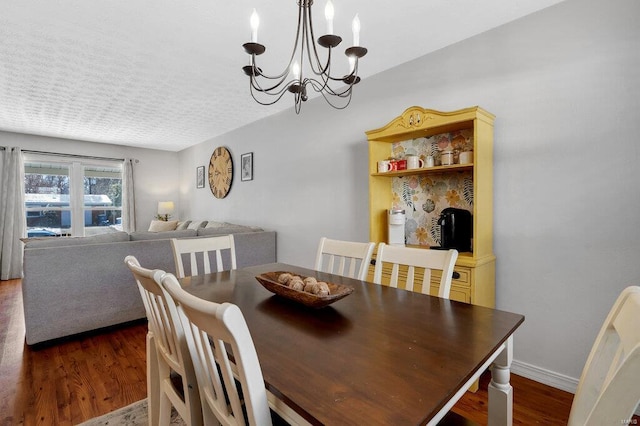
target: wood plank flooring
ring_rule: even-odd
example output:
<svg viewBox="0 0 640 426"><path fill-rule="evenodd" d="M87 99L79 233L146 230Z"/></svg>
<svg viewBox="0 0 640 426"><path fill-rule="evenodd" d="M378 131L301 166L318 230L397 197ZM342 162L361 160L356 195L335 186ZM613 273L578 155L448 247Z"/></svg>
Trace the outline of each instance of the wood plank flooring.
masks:
<svg viewBox="0 0 640 426"><path fill-rule="evenodd" d="M0 281L0 425L74 425L137 401L146 397L145 339L147 329L145 324L132 325L115 329L108 332L72 339L34 350L24 344L24 328L20 280ZM512 374L511 383L514 388L514 425L566 425L573 395ZM486 373L481 379L479 391L475 394L467 393L453 410L481 424L487 424L487 387L490 377Z"/></svg>

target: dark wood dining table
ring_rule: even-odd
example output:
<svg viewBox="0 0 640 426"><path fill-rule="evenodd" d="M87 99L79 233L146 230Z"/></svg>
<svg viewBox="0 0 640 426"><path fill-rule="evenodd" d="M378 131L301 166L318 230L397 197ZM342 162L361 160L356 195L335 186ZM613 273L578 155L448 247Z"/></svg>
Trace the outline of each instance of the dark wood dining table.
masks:
<svg viewBox="0 0 640 426"><path fill-rule="evenodd" d="M292 423L335 425L412 425L437 423L487 368L493 365L489 396L489 424L512 424L512 390L509 381L513 334L524 320L522 315L448 300L281 263L276 263L180 279L185 290L205 300L235 303L242 311L254 341L272 406ZM256 275L276 271L287 271L354 288L353 293L323 308L310 308L269 292L255 279Z"/></svg>

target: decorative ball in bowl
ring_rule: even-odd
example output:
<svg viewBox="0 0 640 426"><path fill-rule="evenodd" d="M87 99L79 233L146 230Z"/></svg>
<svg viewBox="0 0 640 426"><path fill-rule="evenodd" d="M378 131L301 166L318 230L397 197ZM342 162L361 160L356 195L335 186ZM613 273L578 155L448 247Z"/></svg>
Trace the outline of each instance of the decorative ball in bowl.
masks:
<svg viewBox="0 0 640 426"><path fill-rule="evenodd" d="M348 286L327 282L318 281L315 277L305 276L291 272L283 271L277 271L260 274L256 278L265 288L275 294L313 308L321 308L343 298L352 293L354 289Z"/></svg>

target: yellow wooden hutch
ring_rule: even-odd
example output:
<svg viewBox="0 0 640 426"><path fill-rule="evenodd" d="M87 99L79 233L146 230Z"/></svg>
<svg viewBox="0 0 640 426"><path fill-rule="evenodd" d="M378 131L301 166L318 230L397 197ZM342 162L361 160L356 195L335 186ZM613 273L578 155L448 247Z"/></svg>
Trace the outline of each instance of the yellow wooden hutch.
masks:
<svg viewBox="0 0 640 426"><path fill-rule="evenodd" d="M472 213L473 227L472 251L459 253L451 289L451 299L489 307L495 307L495 257L493 251L493 128L495 116L479 107L473 107L451 112L442 112L414 106L409 108L383 127L366 132L369 145L369 186L370 240L377 243L387 241L387 210L392 207L404 208L407 212L407 224L412 226L408 245L429 248L439 236L436 218L444 207L463 207ZM378 173L378 161L392 157L400 158L405 154L434 155L436 166ZM471 163L447 165L438 165L438 158L444 146L456 150L473 151ZM436 296L440 277L434 272L429 293Z"/></svg>

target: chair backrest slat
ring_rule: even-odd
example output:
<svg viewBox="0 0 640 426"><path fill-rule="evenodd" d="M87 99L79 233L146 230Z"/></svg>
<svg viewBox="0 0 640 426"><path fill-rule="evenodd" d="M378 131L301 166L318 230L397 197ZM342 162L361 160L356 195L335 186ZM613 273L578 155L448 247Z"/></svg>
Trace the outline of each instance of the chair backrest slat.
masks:
<svg viewBox="0 0 640 426"><path fill-rule="evenodd" d="M377 251L374 275L374 283L382 284L382 278L383 264L391 264L391 274L389 283L390 287L399 287L400 266L407 267L405 289L415 292L415 273L417 267L424 271L421 292L429 295L431 279L431 270L438 270L443 272L439 287L438 296L442 298L449 298L453 273L458 254L457 250L435 250L398 246L392 246L380 243Z"/></svg>
<svg viewBox="0 0 640 426"><path fill-rule="evenodd" d="M610 311L595 341L585 364L572 405L568 424L572 426L581 425L629 424L640 399L640 389L637 385L637 381L640 376L640 287L632 286L623 290Z"/></svg>
<svg viewBox="0 0 640 426"><path fill-rule="evenodd" d="M183 256L188 256L189 260L190 270L189 276L212 273L210 256L214 254L215 258L216 271L228 270L237 268L236 261L235 246L233 234L221 236L175 239L171 240L176 268L176 276L182 278L186 276L183 260ZM228 251L230 264L224 266L222 251ZM202 271L197 267L202 262Z"/></svg>
<svg viewBox="0 0 640 426"><path fill-rule="evenodd" d="M316 257L315 269L320 271L332 273L362 280L366 279L375 243L368 243L334 240L323 237L320 241Z"/></svg>

